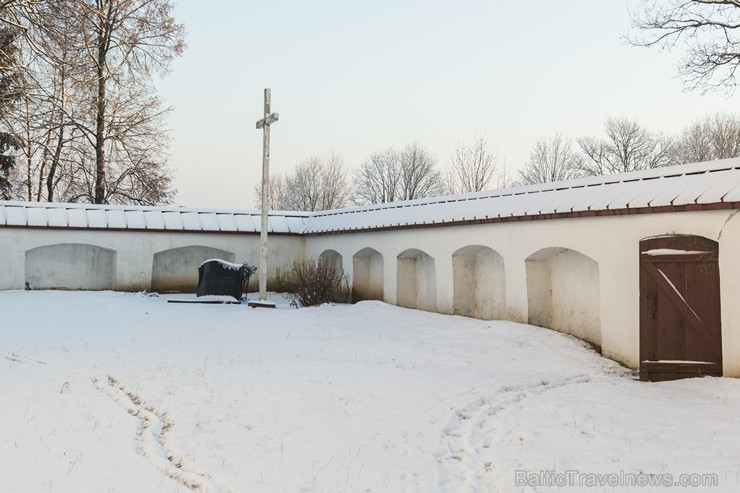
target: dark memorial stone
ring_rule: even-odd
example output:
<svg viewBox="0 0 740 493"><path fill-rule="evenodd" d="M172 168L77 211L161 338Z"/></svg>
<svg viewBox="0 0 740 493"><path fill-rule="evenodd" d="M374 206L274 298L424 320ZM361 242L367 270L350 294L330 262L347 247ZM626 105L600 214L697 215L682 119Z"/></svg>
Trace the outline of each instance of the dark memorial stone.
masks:
<svg viewBox="0 0 740 493"><path fill-rule="evenodd" d="M212 259L204 262L199 268L199 280L196 292L197 297L210 295L221 296L233 296L237 301L241 300L245 271L245 266L228 262L218 259ZM246 270L250 272L249 266Z"/></svg>

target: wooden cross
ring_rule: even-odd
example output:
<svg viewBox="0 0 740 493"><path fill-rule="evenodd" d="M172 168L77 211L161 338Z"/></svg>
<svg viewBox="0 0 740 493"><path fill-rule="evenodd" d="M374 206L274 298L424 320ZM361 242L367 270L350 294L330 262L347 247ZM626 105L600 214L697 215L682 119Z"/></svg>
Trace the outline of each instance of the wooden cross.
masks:
<svg viewBox="0 0 740 493"><path fill-rule="evenodd" d="M271 113L271 92L269 88L264 89L264 117L260 120L256 122L256 129L263 129L263 152L262 175L261 204L261 234L259 276L259 294L261 306L267 306L266 286L267 276L267 237L268 233L269 179L270 135L270 125L278 121L279 117L279 113Z"/></svg>

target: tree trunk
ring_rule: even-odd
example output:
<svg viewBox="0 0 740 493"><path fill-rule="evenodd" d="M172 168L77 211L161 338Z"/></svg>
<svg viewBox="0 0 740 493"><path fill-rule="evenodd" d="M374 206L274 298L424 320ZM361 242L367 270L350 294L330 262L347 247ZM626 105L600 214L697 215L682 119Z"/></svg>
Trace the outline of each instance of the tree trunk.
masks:
<svg viewBox="0 0 740 493"><path fill-rule="evenodd" d="M105 121L106 99L106 82L105 73L106 51L106 41L102 27L98 37L97 81L96 135L96 141L95 145L96 155L96 174L94 203L98 204L102 204L106 203L106 192L105 188L106 182L105 151L104 147L105 143Z"/></svg>
<svg viewBox="0 0 740 493"><path fill-rule="evenodd" d="M27 170L27 176L28 200L29 202L33 201L33 171L32 154L33 150L32 145L33 145L31 133L29 98L27 89L24 86L25 100L25 130L25 143L26 147L25 151L27 163L26 162Z"/></svg>
<svg viewBox="0 0 740 493"><path fill-rule="evenodd" d="M54 179L59 163L64 141L64 126L60 124L58 135L57 145L51 162L46 182L47 192L47 200L52 203L54 196Z"/></svg>

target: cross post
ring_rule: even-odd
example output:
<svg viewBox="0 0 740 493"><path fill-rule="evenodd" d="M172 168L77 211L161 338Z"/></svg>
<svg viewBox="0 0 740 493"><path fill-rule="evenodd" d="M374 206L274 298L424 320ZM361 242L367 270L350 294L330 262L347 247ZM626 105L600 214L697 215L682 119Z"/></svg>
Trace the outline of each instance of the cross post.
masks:
<svg viewBox="0 0 740 493"><path fill-rule="evenodd" d="M260 252L259 277L259 300L262 304L267 302L266 288L267 276L267 239L268 235L269 179L270 135L270 128L271 124L277 122L279 118L279 113L271 113L271 90L265 87L264 94L264 117L256 123L256 129L263 129L263 149L262 172L261 207Z"/></svg>

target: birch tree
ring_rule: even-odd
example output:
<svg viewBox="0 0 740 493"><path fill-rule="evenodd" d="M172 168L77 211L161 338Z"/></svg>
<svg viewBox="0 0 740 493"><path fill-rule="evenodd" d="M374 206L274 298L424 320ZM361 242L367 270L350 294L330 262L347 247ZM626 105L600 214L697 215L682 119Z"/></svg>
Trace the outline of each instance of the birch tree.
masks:
<svg viewBox="0 0 740 493"><path fill-rule="evenodd" d="M84 179L85 187L79 193L97 204L112 201L135 201L154 202L167 200L167 193L158 190L158 186L169 183L169 178L158 161L161 154L161 118L165 113L152 85L152 75L166 73L173 58L181 53L184 47L184 28L171 17L172 6L169 0L78 0L69 4L79 25L89 92L88 104L94 119L86 130L86 137L94 154L94 180Z"/></svg>
<svg viewBox="0 0 740 493"><path fill-rule="evenodd" d="M16 129L16 135L21 143L22 158L24 162L24 177L20 182L27 200L54 200L57 187L66 177L58 173L67 157L67 148L69 143L82 137L82 129L74 124L84 121L85 106L81 104L85 91L76 82L81 74L77 28L77 24L66 13L68 9L63 2L33 3L32 8L16 12L15 17L18 24L24 26L24 41L22 53L22 100L16 107L16 111L4 115L4 119Z"/></svg>
<svg viewBox="0 0 740 493"><path fill-rule="evenodd" d="M0 113L5 113L10 110L20 97L18 82L18 69L16 60L17 54L17 32L10 27L0 27ZM0 199L12 199L12 187L10 179L11 172L15 164L15 156L10 153L19 147L18 141L8 129L0 128Z"/></svg>

